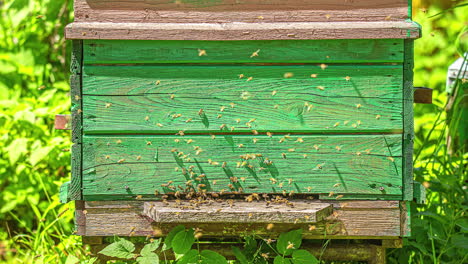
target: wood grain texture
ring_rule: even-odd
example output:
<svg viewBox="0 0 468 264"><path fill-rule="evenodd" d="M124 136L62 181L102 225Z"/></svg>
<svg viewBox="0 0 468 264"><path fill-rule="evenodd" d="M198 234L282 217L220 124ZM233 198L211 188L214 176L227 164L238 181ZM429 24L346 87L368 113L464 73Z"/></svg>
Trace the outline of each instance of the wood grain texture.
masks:
<svg viewBox="0 0 468 264"><path fill-rule="evenodd" d="M99 22L74 22L66 27L65 34L68 39L89 39L164 40L259 40L318 39L411 39L420 37L420 26L413 22L400 21L394 22L386 21L384 22L336 22L332 23L326 22L301 22L279 23L187 23L121 23Z"/></svg>
<svg viewBox="0 0 468 264"><path fill-rule="evenodd" d="M349 1L345 0L321 0L317 1L297 0L282 1L278 0L261 1L253 0L237 1L233 0L213 1L179 1L161 0L157 1L127 0L110 1L100 0L75 0L75 20L86 22L96 21L101 22L148 22L159 23L164 22L187 23L198 23L211 22L215 23L263 21L268 22L343 21L363 21L404 20L408 18L408 2L404 0L393 1L389 0L380 0L376 1L368 0Z"/></svg>
<svg viewBox="0 0 468 264"><path fill-rule="evenodd" d="M190 209L182 208L183 204L190 204L189 202L167 201L166 203L159 201L144 203L144 214L151 218L156 222L161 224L186 222L211 224L230 223L306 223L312 224L324 220L332 214L333 208L331 204L320 203L316 203L305 201L294 202L294 208L285 204L270 204L266 207L266 202L253 202L237 201L232 206L227 202L217 202L210 204L202 204L196 208Z"/></svg>
<svg viewBox="0 0 468 264"><path fill-rule="evenodd" d="M403 167L404 173L403 175L404 195L403 199L409 201L413 201L413 153L414 131L414 115L413 111L414 95L413 79L414 57L414 41L405 41L405 62L403 66L403 107L403 125L404 129L403 138L403 145L404 153L403 151L404 160Z"/></svg>
<svg viewBox="0 0 468 264"><path fill-rule="evenodd" d="M70 67L71 74L70 77L70 85L71 107L72 121L71 119L72 139L72 143L81 143L82 131L82 78L82 72L83 50L83 41L79 40L73 40L72 43L72 55Z"/></svg>
<svg viewBox="0 0 468 264"><path fill-rule="evenodd" d="M254 136L259 140L253 144L253 136L238 136L232 135L218 136L213 140L209 135L199 136L109 136L84 136L83 192L85 200L133 199L138 195L154 198L155 191L161 193L173 193L177 190L190 191L200 189L212 192L279 193L285 192L325 194L332 196L352 194L369 194L368 199L387 199L399 198L402 194L401 185L401 135L323 136L295 135L281 143L282 134L270 137L263 135ZM298 141L299 136L304 142Z"/></svg>
<svg viewBox="0 0 468 264"><path fill-rule="evenodd" d="M85 202L84 210L86 210L86 229L78 235L93 236L111 236L115 235L124 236L145 236L149 235L164 236L174 227L179 224L183 224L189 227L201 228L205 238L214 237L235 237L253 234L268 238L277 237L280 233L294 229L303 228L303 239L361 239L398 238L400 234L400 210L398 201L365 201L331 202L335 211L333 215L325 220L315 224L274 224L273 228L267 230L267 224L246 223L207 224L203 223L197 224L191 223L159 224L144 215L144 201L128 201L124 202L112 201ZM321 202L314 199L312 202ZM357 207L353 206L357 203Z"/></svg>
<svg viewBox="0 0 468 264"><path fill-rule="evenodd" d="M68 198L70 201L77 200L82 200L82 154L83 156L82 149L82 144L72 144L72 152L71 169L72 167L71 174L71 180L68 189Z"/></svg>
<svg viewBox="0 0 468 264"><path fill-rule="evenodd" d="M176 133L181 130L187 132L233 132L249 132L253 129L260 131L311 132L370 132L374 131L401 132L402 126L402 69L401 65L391 66L344 66L330 65L323 71L319 65L306 65L302 66L85 66L83 81L83 128L86 133ZM311 78L311 74L317 74L316 78Z"/></svg>
<svg viewBox="0 0 468 264"><path fill-rule="evenodd" d="M361 40L272 40L266 41L262 40L252 41L193 41L187 40L183 41L173 40L154 41L148 40L84 40L84 64L124 64L129 63L133 64L150 63L160 64L165 63L387 63L392 62L396 63L403 62L404 47L402 39L383 39ZM257 50L259 56L251 56Z"/></svg>

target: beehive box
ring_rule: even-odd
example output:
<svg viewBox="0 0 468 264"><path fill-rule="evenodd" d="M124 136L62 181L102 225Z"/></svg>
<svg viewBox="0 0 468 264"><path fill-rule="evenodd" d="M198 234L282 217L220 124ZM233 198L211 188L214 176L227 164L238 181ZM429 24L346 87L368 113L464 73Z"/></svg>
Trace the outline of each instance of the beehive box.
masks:
<svg viewBox="0 0 468 264"><path fill-rule="evenodd" d="M292 228L303 227L305 238L350 238L397 239L410 234L408 218L409 203L414 197L412 169L413 111L413 40L420 35L419 26L410 20L411 9L406 0L363 0L291 1L225 0L211 1L75 0L75 22L67 27L66 36L73 41L72 89L73 173L71 182L63 188L62 200L77 200L76 222L78 234L83 236L150 235L157 229L161 235L180 223L204 229L205 236L236 236L250 232L273 235ZM200 205L184 201L197 196L203 197ZM264 228L267 221L277 224L274 230Z"/></svg>

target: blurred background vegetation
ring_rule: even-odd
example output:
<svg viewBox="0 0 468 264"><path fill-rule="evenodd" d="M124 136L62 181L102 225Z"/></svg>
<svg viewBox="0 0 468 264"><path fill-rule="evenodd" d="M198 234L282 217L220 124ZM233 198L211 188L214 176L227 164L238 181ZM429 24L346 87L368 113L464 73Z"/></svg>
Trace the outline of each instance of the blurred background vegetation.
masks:
<svg viewBox="0 0 468 264"><path fill-rule="evenodd" d="M73 204L59 204L58 193L60 185L70 178L70 133L52 129L55 114L69 114L70 103L69 96L68 73L71 43L64 40L64 26L72 21L72 0L0 0L0 263L86 263L90 260L89 253L81 247L81 239L73 235ZM452 155L447 154L446 138L448 131L447 119L451 119L453 112L447 114L445 110L448 97L445 91L446 72L449 65L467 51L468 41L467 25L468 21L468 2L447 0L442 1L426 0L413 0L413 18L423 26L423 37L415 42L415 86L426 86L434 89L434 103L430 105L415 105L415 176L427 189L427 204L419 205L413 216L413 238L405 240L405 248L389 251L388 258L390 263L468 263L467 173L466 169L468 154L460 150Z"/></svg>

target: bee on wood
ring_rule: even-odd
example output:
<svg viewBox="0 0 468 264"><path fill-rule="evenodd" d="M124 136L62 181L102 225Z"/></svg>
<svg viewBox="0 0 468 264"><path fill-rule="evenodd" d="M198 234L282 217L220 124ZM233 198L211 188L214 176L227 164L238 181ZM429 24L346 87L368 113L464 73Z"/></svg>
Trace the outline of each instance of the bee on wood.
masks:
<svg viewBox="0 0 468 264"><path fill-rule="evenodd" d="M395 159L392 157L388 157L386 158L392 162L395 162Z"/></svg>
<svg viewBox="0 0 468 264"><path fill-rule="evenodd" d="M212 134L211 136L211 140L212 138L214 140L216 137L216 135Z"/></svg>
<svg viewBox="0 0 468 264"><path fill-rule="evenodd" d="M308 231L309 229L309 231L313 231L317 228L316 227L315 225L309 225Z"/></svg>
<svg viewBox="0 0 468 264"><path fill-rule="evenodd" d="M152 145L152 142L151 141L147 141L146 144L147 145Z"/></svg>
<svg viewBox="0 0 468 264"><path fill-rule="evenodd" d="M198 55L199 57L203 56L207 56L207 54L206 50L202 49L198 49Z"/></svg>
<svg viewBox="0 0 468 264"><path fill-rule="evenodd" d="M172 93L170 96L170 100L171 98L173 100L175 97L174 93L173 95Z"/></svg>
<svg viewBox="0 0 468 264"><path fill-rule="evenodd" d="M294 73L290 72L286 72L288 73L284 73L283 77L286 78L292 78L294 75Z"/></svg>
<svg viewBox="0 0 468 264"><path fill-rule="evenodd" d="M307 158L308 156L308 154L303 154L303 158Z"/></svg>
<svg viewBox="0 0 468 264"><path fill-rule="evenodd" d="M149 121L150 117L149 119L149 116L146 116L145 119L145 121Z"/></svg>
<svg viewBox="0 0 468 264"><path fill-rule="evenodd" d="M220 119L222 116L222 114L218 114L217 117L217 119Z"/></svg>
<svg viewBox="0 0 468 264"><path fill-rule="evenodd" d="M110 108L112 105L112 103L106 103L105 106L105 108Z"/></svg>
<svg viewBox="0 0 468 264"><path fill-rule="evenodd" d="M254 135L258 135L259 134L257 130L253 130L251 131Z"/></svg>
<svg viewBox="0 0 468 264"><path fill-rule="evenodd" d="M250 57L251 58L259 56L260 49L258 49L258 50L252 53ZM263 20L263 17L262 18Z"/></svg>
<svg viewBox="0 0 468 264"><path fill-rule="evenodd" d="M290 148L289 147L288 152L294 152L297 150L294 148Z"/></svg>
<svg viewBox="0 0 468 264"><path fill-rule="evenodd" d="M286 159L286 155L287 154L283 153L281 154L283 159Z"/></svg>
<svg viewBox="0 0 468 264"><path fill-rule="evenodd" d="M221 106L220 108L220 112L223 112L225 110L225 106Z"/></svg>
<svg viewBox="0 0 468 264"><path fill-rule="evenodd" d="M242 144L238 144L239 149L240 148L243 148L245 146Z"/></svg>
<svg viewBox="0 0 468 264"><path fill-rule="evenodd" d="M164 126L160 123L155 124L159 127L163 127Z"/></svg>
<svg viewBox="0 0 468 264"><path fill-rule="evenodd" d="M318 74L311 74L311 78L317 78Z"/></svg>
<svg viewBox="0 0 468 264"><path fill-rule="evenodd" d="M317 86L316 88L322 91L326 90L325 89L325 87L323 86Z"/></svg>
<svg viewBox="0 0 468 264"><path fill-rule="evenodd" d="M225 128L226 126L226 124L222 124L221 126L220 124L220 128L221 130Z"/></svg>
<svg viewBox="0 0 468 264"><path fill-rule="evenodd" d="M230 103L231 108L234 108L236 104L234 103Z"/></svg>
<svg viewBox="0 0 468 264"><path fill-rule="evenodd" d="M268 230L272 230L274 227L274 225L275 224L271 223L267 225L266 228Z"/></svg>
<svg viewBox="0 0 468 264"><path fill-rule="evenodd" d="M191 118L188 119L184 122L188 123L193 121L193 119Z"/></svg>
<svg viewBox="0 0 468 264"><path fill-rule="evenodd" d="M272 96L274 96L278 93L277 92L275 89L272 93Z"/></svg>
<svg viewBox="0 0 468 264"><path fill-rule="evenodd" d="M237 75L239 76L239 79L241 79L246 75L242 74Z"/></svg>
<svg viewBox="0 0 468 264"><path fill-rule="evenodd" d="M375 118L378 120L381 118L381 115L377 114Z"/></svg>
<svg viewBox="0 0 468 264"><path fill-rule="evenodd" d="M271 138L273 135L273 133L271 132L266 132L266 135Z"/></svg>
<svg viewBox="0 0 468 264"><path fill-rule="evenodd" d="M337 151L341 151L342 150L341 146L337 146L335 148Z"/></svg>
<svg viewBox="0 0 468 264"><path fill-rule="evenodd" d="M190 139L186 140L187 145L188 144L192 144L190 143L195 142L191 139Z"/></svg>
<svg viewBox="0 0 468 264"><path fill-rule="evenodd" d="M122 139L121 141L120 139L116 141L117 144L121 144L122 143Z"/></svg>
<svg viewBox="0 0 468 264"><path fill-rule="evenodd" d="M351 79L351 77L349 76L347 76L343 78L347 81L350 81Z"/></svg>
<svg viewBox="0 0 468 264"><path fill-rule="evenodd" d="M336 196L336 199L340 199L344 197L344 195L340 195Z"/></svg>
<svg viewBox="0 0 468 264"><path fill-rule="evenodd" d="M246 81L251 81L253 78L254 77L248 77Z"/></svg>
<svg viewBox="0 0 468 264"><path fill-rule="evenodd" d="M328 66L325 64L321 64L320 66L322 70L325 70Z"/></svg>
<svg viewBox="0 0 468 264"><path fill-rule="evenodd" d="M116 162L120 163L123 163L125 160L126 159L121 159Z"/></svg>
<svg viewBox="0 0 468 264"><path fill-rule="evenodd" d="M363 106L360 104L356 104L356 108L359 109Z"/></svg>
<svg viewBox="0 0 468 264"><path fill-rule="evenodd" d="M340 186L341 184L342 183L337 183L332 186L335 187L335 188Z"/></svg>
<svg viewBox="0 0 468 264"><path fill-rule="evenodd" d="M105 159L110 159L110 156L109 155L105 155Z"/></svg>
<svg viewBox="0 0 468 264"><path fill-rule="evenodd" d="M305 141L303 139L299 137L295 142L302 143Z"/></svg>
<svg viewBox="0 0 468 264"><path fill-rule="evenodd" d="M137 156L136 159L137 160L141 160L141 156Z"/></svg>
<svg viewBox="0 0 468 264"><path fill-rule="evenodd" d="M336 122L333 127L338 127L340 123L338 122Z"/></svg>
<svg viewBox="0 0 468 264"><path fill-rule="evenodd" d="M314 149L318 151L319 149L319 145L314 145L314 147L313 145Z"/></svg>
<svg viewBox="0 0 468 264"><path fill-rule="evenodd" d="M279 143L283 143L285 140L285 138L281 138L279 141Z"/></svg>

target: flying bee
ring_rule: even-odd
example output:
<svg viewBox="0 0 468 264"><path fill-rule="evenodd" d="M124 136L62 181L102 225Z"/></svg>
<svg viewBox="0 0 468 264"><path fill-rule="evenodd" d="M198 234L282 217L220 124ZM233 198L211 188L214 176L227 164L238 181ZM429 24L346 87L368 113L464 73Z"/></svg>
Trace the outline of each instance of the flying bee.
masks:
<svg viewBox="0 0 468 264"><path fill-rule="evenodd" d="M198 56L201 56L199 57L203 56L207 56L207 54L206 50L202 49L198 49Z"/></svg>
<svg viewBox="0 0 468 264"><path fill-rule="evenodd" d="M258 50L252 53L250 57L251 58L259 56L260 49L258 49Z"/></svg>

